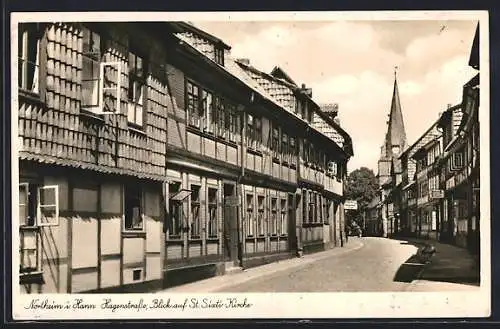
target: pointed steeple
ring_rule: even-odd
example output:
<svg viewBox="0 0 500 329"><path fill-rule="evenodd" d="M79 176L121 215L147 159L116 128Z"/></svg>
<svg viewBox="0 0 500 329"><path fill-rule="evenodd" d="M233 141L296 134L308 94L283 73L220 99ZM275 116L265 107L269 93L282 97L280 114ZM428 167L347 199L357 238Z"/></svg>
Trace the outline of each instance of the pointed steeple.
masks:
<svg viewBox="0 0 500 329"><path fill-rule="evenodd" d="M394 72L394 86L391 105L388 124L388 128L386 136L385 145L386 156L391 158L395 155L399 155L406 147L406 136L399 94L397 79L397 71L398 67L396 65Z"/></svg>

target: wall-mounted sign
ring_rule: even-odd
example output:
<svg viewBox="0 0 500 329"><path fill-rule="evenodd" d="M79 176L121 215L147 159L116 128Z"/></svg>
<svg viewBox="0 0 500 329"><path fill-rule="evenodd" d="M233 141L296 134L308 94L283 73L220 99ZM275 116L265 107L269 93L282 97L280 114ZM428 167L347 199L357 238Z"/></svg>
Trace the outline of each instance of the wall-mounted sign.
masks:
<svg viewBox="0 0 500 329"><path fill-rule="evenodd" d="M357 201L355 200L346 200L344 204L344 209L349 210L357 210L358 208Z"/></svg>
<svg viewBox="0 0 500 329"><path fill-rule="evenodd" d="M444 198L444 190L431 190L430 192L432 200L433 199L440 199Z"/></svg>

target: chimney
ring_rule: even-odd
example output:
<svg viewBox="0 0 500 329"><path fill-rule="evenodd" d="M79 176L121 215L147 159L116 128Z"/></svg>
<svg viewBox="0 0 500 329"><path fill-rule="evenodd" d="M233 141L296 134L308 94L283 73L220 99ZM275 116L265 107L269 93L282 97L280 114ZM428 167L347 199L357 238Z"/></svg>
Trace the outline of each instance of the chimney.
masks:
<svg viewBox="0 0 500 329"><path fill-rule="evenodd" d="M312 89L310 88L306 88L306 84L304 83L302 83L301 87L301 91L303 92L311 98L312 98Z"/></svg>
<svg viewBox="0 0 500 329"><path fill-rule="evenodd" d="M250 60L247 58L241 58L237 59L237 62L247 66L251 65L250 64Z"/></svg>
<svg viewBox="0 0 500 329"><path fill-rule="evenodd" d="M447 105L447 109L451 108L452 106L452 104L448 103Z"/></svg>

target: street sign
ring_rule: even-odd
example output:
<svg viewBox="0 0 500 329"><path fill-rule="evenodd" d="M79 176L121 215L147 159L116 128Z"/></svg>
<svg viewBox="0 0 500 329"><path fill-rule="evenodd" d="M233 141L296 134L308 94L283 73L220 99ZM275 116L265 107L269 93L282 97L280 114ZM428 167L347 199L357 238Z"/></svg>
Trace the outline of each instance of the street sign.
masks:
<svg viewBox="0 0 500 329"><path fill-rule="evenodd" d="M344 204L344 209L349 210L357 210L358 208L357 201L355 200L346 200Z"/></svg>
<svg viewBox="0 0 500 329"><path fill-rule="evenodd" d="M434 199L440 199L444 198L444 190L432 190L430 191L431 193L431 198Z"/></svg>

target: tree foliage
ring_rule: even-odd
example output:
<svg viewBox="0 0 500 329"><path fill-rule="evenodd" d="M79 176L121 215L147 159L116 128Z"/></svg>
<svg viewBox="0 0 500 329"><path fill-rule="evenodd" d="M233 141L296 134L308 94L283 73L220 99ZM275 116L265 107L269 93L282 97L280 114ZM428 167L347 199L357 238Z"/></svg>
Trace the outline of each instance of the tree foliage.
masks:
<svg viewBox="0 0 500 329"><path fill-rule="evenodd" d="M348 177L346 187L344 193L347 199L352 200L356 200L358 204L358 210L350 210L346 211L346 218L349 224L350 223L356 222L361 225L359 221L361 218L361 213L364 209L376 195L379 187L377 179L373 171L366 167L362 167L351 172Z"/></svg>

